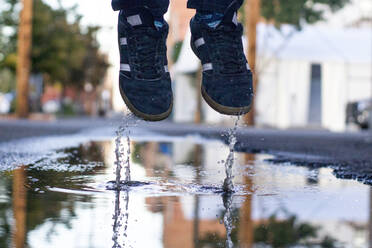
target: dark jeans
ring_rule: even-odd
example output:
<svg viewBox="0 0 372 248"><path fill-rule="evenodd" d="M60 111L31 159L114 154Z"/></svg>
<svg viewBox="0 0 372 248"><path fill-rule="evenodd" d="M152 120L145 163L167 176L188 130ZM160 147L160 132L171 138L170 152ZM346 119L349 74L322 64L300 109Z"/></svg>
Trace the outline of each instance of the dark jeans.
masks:
<svg viewBox="0 0 372 248"><path fill-rule="evenodd" d="M112 6L114 10L129 10L131 9L145 6L148 7L155 16L161 16L166 13L169 5L169 0L112 0ZM244 0L188 0L187 7L193 9L201 11L208 11L213 12L224 13L229 7L229 9L233 8L234 10L238 10L242 4Z"/></svg>

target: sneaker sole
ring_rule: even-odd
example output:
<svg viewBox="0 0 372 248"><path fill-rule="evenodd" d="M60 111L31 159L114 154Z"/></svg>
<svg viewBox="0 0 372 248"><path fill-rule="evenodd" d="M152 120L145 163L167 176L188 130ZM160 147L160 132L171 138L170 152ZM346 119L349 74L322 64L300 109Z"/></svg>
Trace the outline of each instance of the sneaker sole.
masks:
<svg viewBox="0 0 372 248"><path fill-rule="evenodd" d="M222 105L213 100L206 92L203 86L201 86L201 92L204 99L208 104L208 105L216 111L222 114L227 115L231 115L238 116L243 115L247 113L251 110L251 103L249 106L241 107L230 107Z"/></svg>
<svg viewBox="0 0 372 248"><path fill-rule="evenodd" d="M165 112L161 114L157 115L152 115L144 113L140 111L132 105L129 99L127 98L120 85L119 84L120 92L120 93L126 105L133 114L142 119L146 121L161 121L167 118L171 114L173 106L173 100L168 110Z"/></svg>

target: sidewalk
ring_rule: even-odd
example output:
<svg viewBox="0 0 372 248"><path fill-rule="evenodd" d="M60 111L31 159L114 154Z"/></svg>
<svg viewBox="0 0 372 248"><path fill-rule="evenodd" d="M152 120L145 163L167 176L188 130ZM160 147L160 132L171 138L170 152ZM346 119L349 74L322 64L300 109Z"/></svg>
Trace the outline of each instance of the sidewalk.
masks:
<svg viewBox="0 0 372 248"><path fill-rule="evenodd" d="M372 133L365 132L347 133L335 133L319 130L285 130L263 129L240 127L237 132L237 143L235 147L236 151L255 153L263 153L276 155L272 162L288 162L313 168L328 167L334 168L336 173L339 177L354 178L368 183L372 183ZM63 119L48 122L21 120L0 120L0 142L29 137L73 134L84 130L102 127L112 127L114 131L121 124L125 123L122 117L118 116L110 119L96 118L85 118ZM177 124L169 122L160 122L154 123L140 122L137 127L172 136L199 135L206 138L221 139L227 144L228 139L226 135L220 136L228 132L228 128L224 127L189 124Z"/></svg>
<svg viewBox="0 0 372 248"><path fill-rule="evenodd" d="M3 142L24 138L45 136L56 135L63 135L76 133L84 130L93 128L104 127L108 125L114 127L119 126L123 118L119 116L118 117L108 118L102 118L80 117L76 118L56 119L52 119L44 121L37 120L15 119L0 119L0 143Z"/></svg>

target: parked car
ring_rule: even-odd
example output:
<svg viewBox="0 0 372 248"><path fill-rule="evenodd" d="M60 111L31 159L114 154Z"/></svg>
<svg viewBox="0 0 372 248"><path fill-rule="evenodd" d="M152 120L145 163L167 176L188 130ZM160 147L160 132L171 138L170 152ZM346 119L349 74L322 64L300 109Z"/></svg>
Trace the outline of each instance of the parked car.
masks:
<svg viewBox="0 0 372 248"><path fill-rule="evenodd" d="M364 99L366 100L362 100L348 103L346 109L346 123L349 124L353 123L360 127L362 129L368 129L370 124L371 118L370 116L372 111L372 99Z"/></svg>

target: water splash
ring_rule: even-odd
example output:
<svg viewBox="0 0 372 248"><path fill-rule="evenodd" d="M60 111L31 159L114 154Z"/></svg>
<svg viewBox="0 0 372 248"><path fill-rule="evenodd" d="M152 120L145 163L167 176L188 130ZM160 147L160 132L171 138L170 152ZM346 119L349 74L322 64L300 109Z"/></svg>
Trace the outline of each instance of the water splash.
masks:
<svg viewBox="0 0 372 248"><path fill-rule="evenodd" d="M121 225L122 214L121 216L120 199L120 192L118 189L115 194L115 208L113 218L114 221L113 226L113 234L112 239L114 243L113 248L121 248L121 247L118 241L120 235L119 231L122 224Z"/></svg>
<svg viewBox="0 0 372 248"><path fill-rule="evenodd" d="M126 164L125 178L125 182L129 182L131 181L131 177L130 162L131 147L130 146L130 139L129 134L130 136L130 131L128 131L127 138L127 154L126 154L127 156L125 164Z"/></svg>
<svg viewBox="0 0 372 248"><path fill-rule="evenodd" d="M114 222L113 225L113 234L112 239L114 243L112 248L121 248L128 247L124 240L127 240L128 236L127 234L129 217L129 191L125 191L124 194L125 208L123 214L120 204L120 199L121 191L117 190L115 193L115 209L113 217ZM121 241L120 243L121 232L123 236L123 245L120 245ZM121 231L122 226L123 230ZM130 244L129 247L131 247Z"/></svg>
<svg viewBox="0 0 372 248"><path fill-rule="evenodd" d="M236 136L237 132L238 124L240 117L238 116L235 121L234 127L230 129L228 133L229 145L229 153L225 163L225 169L226 177L223 184L223 188L224 192L230 192L230 193L234 191L233 179L234 177L232 173L232 169L235 159L234 148L237 140Z"/></svg>
<svg viewBox="0 0 372 248"><path fill-rule="evenodd" d="M233 198L233 194L231 193L225 193L222 195L224 207L225 209L225 213L223 217L223 221L226 231L226 245L225 247L229 248L233 248L234 246L232 239L232 231L234 227L233 225L232 208Z"/></svg>
<svg viewBox="0 0 372 248"><path fill-rule="evenodd" d="M233 196L234 190L232 169L235 161L235 157L234 148L237 141L237 132L238 124L240 119L240 115L235 119L234 127L230 129L228 133L229 149L229 153L225 163L225 167L226 177L223 184L223 189L224 193L222 194L224 209L225 207L225 212L223 218L223 222L226 229L226 243L225 247L229 248L233 248L234 244L232 240L232 231L234 227L233 224L232 210Z"/></svg>
<svg viewBox="0 0 372 248"><path fill-rule="evenodd" d="M125 191L125 205L124 222L124 228L123 232L124 240L128 239L127 231L128 229L129 213L129 191ZM125 241L124 241L123 246L124 247L126 247L126 245Z"/></svg>
<svg viewBox="0 0 372 248"><path fill-rule="evenodd" d="M130 114L125 117L125 124L120 126L116 132L116 136L115 143L116 146L115 151L116 160L115 162L116 168L115 172L116 178L116 185L118 189L119 189L121 181L121 173L123 166L125 169L125 182L127 183L131 181L130 160L130 152L131 154L130 145L130 125L133 115ZM125 135L126 138L127 148L125 153L125 147L123 143L123 139Z"/></svg>
<svg viewBox="0 0 372 248"><path fill-rule="evenodd" d="M128 189L124 191L125 211L123 214L120 206L121 184L121 172L123 167L125 167L125 174L124 185L130 185L132 181L131 181L130 158L131 151L130 147L131 143L130 138L130 127L131 121L134 117L131 113L124 118L125 124L120 126L116 132L115 146L116 144L115 153L116 159L115 163L116 167L115 172L116 177L115 184L115 208L113 218L114 221L113 226L113 235L112 239L114 243L112 248L118 248L127 247L125 241L121 247L119 240L120 238L120 230L123 226L123 236L124 240L127 240L127 233L129 217L129 193ZM124 135L126 138L126 144L127 148L125 152L125 147L123 143ZM134 126L136 125L138 121L134 122Z"/></svg>

